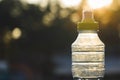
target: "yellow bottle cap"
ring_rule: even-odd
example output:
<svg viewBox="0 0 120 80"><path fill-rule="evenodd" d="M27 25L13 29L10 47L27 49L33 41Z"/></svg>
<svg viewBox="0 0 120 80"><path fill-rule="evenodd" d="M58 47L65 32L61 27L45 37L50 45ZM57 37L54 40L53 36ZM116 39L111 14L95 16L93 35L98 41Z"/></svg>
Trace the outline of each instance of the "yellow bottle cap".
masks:
<svg viewBox="0 0 120 80"><path fill-rule="evenodd" d="M98 22L95 21L93 15L92 11L83 11L83 15L82 20L80 23L79 21L77 25L78 29L79 30L98 30L99 24L98 26Z"/></svg>

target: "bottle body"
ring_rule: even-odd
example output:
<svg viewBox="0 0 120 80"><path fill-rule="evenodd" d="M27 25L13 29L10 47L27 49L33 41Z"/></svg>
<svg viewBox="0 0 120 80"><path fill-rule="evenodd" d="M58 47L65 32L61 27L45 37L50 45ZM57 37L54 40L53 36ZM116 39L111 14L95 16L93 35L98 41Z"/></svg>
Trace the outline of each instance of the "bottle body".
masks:
<svg viewBox="0 0 120 80"><path fill-rule="evenodd" d="M73 77L84 78L96 78L103 77L104 75L104 43L102 43L102 42L99 38L96 31L83 31L79 32L77 39L73 42L72 47L72 71Z"/></svg>

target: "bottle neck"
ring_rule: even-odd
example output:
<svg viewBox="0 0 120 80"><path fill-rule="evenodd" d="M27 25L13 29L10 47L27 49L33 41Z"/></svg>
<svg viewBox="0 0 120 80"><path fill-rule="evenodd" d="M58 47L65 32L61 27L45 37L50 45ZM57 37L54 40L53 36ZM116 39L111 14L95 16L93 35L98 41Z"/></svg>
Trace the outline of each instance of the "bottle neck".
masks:
<svg viewBox="0 0 120 80"><path fill-rule="evenodd" d="M97 33L97 30L79 30L78 33Z"/></svg>

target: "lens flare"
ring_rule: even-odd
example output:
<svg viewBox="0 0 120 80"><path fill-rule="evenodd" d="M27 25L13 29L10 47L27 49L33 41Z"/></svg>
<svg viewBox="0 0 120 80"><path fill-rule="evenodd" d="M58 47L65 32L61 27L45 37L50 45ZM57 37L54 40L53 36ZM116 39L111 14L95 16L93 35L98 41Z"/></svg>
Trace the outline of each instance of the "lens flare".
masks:
<svg viewBox="0 0 120 80"><path fill-rule="evenodd" d="M81 1L82 0L59 0L61 6L65 8L68 7L75 7L79 5Z"/></svg>
<svg viewBox="0 0 120 80"><path fill-rule="evenodd" d="M113 1L114 0L88 0L88 4L91 8L95 9L103 7L110 5Z"/></svg>

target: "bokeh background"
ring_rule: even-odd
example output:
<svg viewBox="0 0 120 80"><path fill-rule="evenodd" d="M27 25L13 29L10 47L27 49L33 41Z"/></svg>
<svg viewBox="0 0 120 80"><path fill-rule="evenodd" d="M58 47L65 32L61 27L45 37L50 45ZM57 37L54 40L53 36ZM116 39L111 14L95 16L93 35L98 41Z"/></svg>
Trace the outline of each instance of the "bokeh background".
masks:
<svg viewBox="0 0 120 80"><path fill-rule="evenodd" d="M1 80L74 80L72 79L71 68L71 46L72 42L76 39L77 35L77 25L76 25L78 21L81 21L82 15L82 11L86 0L74 0L73 2L68 0L0 0L0 76ZM99 22L99 30L98 34L100 38L105 44L105 59L106 66L105 64L106 70L104 80L119 80L120 76L120 0L113 0L113 1L109 6L105 6L101 8L95 9L94 8L94 12L95 20Z"/></svg>

